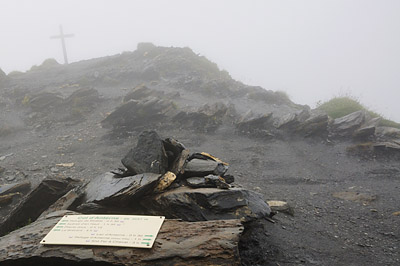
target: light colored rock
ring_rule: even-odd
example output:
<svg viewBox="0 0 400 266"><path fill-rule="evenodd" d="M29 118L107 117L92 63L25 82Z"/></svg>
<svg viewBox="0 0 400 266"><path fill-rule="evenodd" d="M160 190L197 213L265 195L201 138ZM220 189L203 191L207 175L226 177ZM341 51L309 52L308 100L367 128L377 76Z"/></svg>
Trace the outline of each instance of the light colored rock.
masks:
<svg viewBox="0 0 400 266"><path fill-rule="evenodd" d="M364 123L366 114L364 110L360 110L340 118L334 119L333 123L330 126L330 132L335 136L342 137L351 136L354 132L356 129L360 128L363 123Z"/></svg>
<svg viewBox="0 0 400 266"><path fill-rule="evenodd" d="M273 200L268 200L267 203L271 209L272 212L276 212L277 213L281 212L286 213L292 215L294 215L294 211L292 207L286 202L285 201Z"/></svg>

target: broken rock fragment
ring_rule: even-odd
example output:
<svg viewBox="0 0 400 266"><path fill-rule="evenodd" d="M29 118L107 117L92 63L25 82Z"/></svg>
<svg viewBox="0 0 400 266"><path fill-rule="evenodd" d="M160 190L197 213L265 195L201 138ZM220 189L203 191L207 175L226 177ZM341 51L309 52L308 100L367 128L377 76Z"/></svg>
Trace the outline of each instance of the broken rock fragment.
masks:
<svg viewBox="0 0 400 266"><path fill-rule="evenodd" d="M45 179L34 189L8 214L0 225L0 235L3 235L15 229L25 225L31 221L35 221L40 215L44 211L52 204L72 188L77 186L81 182L69 178L49 177Z"/></svg>

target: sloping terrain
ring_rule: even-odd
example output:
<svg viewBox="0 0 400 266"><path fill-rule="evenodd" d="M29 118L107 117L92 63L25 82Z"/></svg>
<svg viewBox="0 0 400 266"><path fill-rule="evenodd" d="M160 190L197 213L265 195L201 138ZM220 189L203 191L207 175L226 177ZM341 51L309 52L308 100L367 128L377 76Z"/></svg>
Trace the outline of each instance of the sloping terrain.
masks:
<svg viewBox="0 0 400 266"><path fill-rule="evenodd" d="M136 51L113 56L79 62L68 65L44 64L24 73L0 76L0 184L13 183L29 180L35 184L50 174L82 179L91 179L120 165L120 160L135 144L142 130L156 130L163 138L172 137L182 142L194 152L206 151L230 163L229 173L235 177L235 182L242 186L262 193L266 200L285 200L292 207L294 213L281 212L272 217L273 221L260 222L259 227L265 231L244 232L247 236L255 239L253 247L241 247L250 259L242 264L250 265L395 265L400 263L400 212L399 195L400 179L398 130L380 127L362 111L334 120L326 115L294 103L279 93L245 85L232 79L226 71L220 71L217 65L194 53L188 48L167 48L145 43L139 45ZM11 205L1 207L0 216L10 211ZM253 248L264 252L252 254Z"/></svg>

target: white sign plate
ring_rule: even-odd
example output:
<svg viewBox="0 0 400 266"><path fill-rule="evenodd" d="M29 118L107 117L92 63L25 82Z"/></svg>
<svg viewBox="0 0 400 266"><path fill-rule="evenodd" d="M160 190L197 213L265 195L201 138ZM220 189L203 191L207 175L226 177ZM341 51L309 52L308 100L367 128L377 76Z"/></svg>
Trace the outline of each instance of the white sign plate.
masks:
<svg viewBox="0 0 400 266"><path fill-rule="evenodd" d="M56 224L40 243L47 245L84 245L133 247L144 248L151 248L161 227L165 217L161 216L147 216L125 215L66 215Z"/></svg>

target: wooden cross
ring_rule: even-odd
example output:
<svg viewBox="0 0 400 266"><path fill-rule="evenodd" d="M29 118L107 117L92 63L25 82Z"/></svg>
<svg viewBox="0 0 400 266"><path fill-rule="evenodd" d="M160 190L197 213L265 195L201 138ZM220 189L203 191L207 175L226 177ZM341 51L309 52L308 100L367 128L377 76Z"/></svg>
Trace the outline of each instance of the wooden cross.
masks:
<svg viewBox="0 0 400 266"><path fill-rule="evenodd" d="M52 39L61 39L62 46L63 50L64 60L65 64L69 64L68 63L67 53L65 43L65 38L72 37L74 37L74 34L64 34L63 31L62 25L60 25L60 35L54 36L49 37Z"/></svg>

